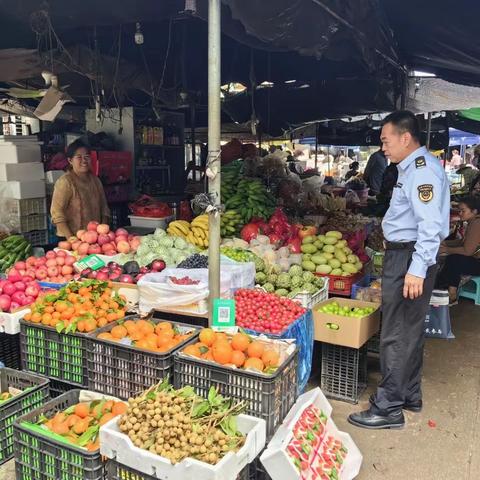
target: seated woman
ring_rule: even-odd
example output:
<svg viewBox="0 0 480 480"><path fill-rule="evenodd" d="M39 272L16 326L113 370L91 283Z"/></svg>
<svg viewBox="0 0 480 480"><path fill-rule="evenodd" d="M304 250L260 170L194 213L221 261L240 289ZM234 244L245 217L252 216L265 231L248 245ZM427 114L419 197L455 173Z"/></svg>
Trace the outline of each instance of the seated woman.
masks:
<svg viewBox="0 0 480 480"><path fill-rule="evenodd" d="M480 198L471 196L464 199L459 203L460 216L462 220L467 222L467 226L464 238L460 240L445 241L440 247L439 253L447 255L444 265L437 278L437 287L443 289L448 288L451 303L456 301L458 288L462 275L467 275L480 276Z"/></svg>
<svg viewBox="0 0 480 480"><path fill-rule="evenodd" d="M351 169L346 173L345 177L345 181L347 181L353 177L356 177L359 173L359 162L355 161L349 165L349 169Z"/></svg>
<svg viewBox="0 0 480 480"><path fill-rule="evenodd" d="M90 221L96 221L109 224L110 218L110 213L101 181L91 171L90 149L82 142L78 139L67 147L66 155L69 163L68 170L55 184L51 206L52 223L56 226L57 236L68 238L76 234L78 230L85 229Z"/></svg>

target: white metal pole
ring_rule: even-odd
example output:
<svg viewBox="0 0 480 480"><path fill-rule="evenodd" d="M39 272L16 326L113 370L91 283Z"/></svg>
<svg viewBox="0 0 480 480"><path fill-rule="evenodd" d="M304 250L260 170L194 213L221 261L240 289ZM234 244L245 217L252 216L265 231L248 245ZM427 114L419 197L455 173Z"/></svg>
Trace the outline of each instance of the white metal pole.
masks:
<svg viewBox="0 0 480 480"><path fill-rule="evenodd" d="M216 206L219 207L221 200L221 171L220 146L221 124L221 100L220 96L221 78L221 0L209 0L208 29L208 157L209 179L209 191L214 197ZM209 313L210 323L212 322L213 308L213 300L220 297L220 215L214 211L209 216Z"/></svg>

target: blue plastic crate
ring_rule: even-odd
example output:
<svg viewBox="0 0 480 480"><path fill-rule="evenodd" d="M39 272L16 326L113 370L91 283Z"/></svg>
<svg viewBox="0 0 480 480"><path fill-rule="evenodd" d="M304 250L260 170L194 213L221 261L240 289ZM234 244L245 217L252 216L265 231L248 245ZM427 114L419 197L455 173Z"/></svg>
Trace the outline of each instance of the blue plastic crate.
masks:
<svg viewBox="0 0 480 480"><path fill-rule="evenodd" d="M41 288L42 289L46 290L51 289L58 290L65 286L68 283L58 283L42 282L38 282L38 283Z"/></svg>
<svg viewBox="0 0 480 480"><path fill-rule="evenodd" d="M358 281L352 285L351 298L354 299L356 298L356 295L359 289L369 287L372 282L378 279L378 277L374 275L367 274L362 278Z"/></svg>
<svg viewBox="0 0 480 480"><path fill-rule="evenodd" d="M298 373L297 375L298 379L299 394L303 392L307 384L311 373L314 339L314 332L313 315L311 310L307 310L306 312L288 327L285 331L278 335L269 333L258 332L250 329L245 329L246 333L253 335L265 335L270 338L275 339L295 339L299 350Z"/></svg>

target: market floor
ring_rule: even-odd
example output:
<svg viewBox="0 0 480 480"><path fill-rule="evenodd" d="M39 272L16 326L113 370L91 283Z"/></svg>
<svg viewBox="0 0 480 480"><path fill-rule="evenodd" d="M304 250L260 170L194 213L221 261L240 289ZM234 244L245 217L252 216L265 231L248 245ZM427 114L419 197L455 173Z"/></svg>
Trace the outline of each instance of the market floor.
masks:
<svg viewBox="0 0 480 480"><path fill-rule="evenodd" d="M356 428L347 423L346 418L351 412L364 408L368 405L368 398L378 380L379 375L374 360L369 378L369 389L363 396L358 406L332 400L334 419L339 428L350 433L364 456L362 470L356 480L480 480L480 307L475 307L471 301L463 301L451 310L452 326L456 339L452 341L427 340L424 377L424 411L420 414L406 413L407 427L398 431L371 431ZM0 468L0 480L15 480L14 464L12 460ZM435 422L436 426L429 426L429 420Z"/></svg>
<svg viewBox="0 0 480 480"><path fill-rule="evenodd" d="M379 378L378 372L372 372L369 376L369 387L358 406L332 400L334 421L340 429L350 433L363 455L363 466L357 480L480 480L480 307L474 305L472 301L465 300L451 310L452 326L456 339L451 341L427 339L423 380L424 408L421 414L406 412L407 425L403 430L373 431L356 428L346 421L347 416L354 411L368 407L368 398Z"/></svg>

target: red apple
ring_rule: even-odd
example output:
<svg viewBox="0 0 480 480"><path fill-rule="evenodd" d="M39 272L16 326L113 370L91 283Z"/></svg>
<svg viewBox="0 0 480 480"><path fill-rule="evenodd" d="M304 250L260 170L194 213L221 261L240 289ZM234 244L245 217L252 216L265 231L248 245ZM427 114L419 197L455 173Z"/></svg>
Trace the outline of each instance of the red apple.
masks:
<svg viewBox="0 0 480 480"><path fill-rule="evenodd" d="M97 233L100 234L108 234L110 230L110 229L109 225L105 224L99 224L97 227Z"/></svg>
<svg viewBox="0 0 480 480"><path fill-rule="evenodd" d="M101 249L100 245L96 244L93 244L89 247L88 252L89 255L94 254L100 254L102 253L102 249Z"/></svg>
<svg viewBox="0 0 480 480"><path fill-rule="evenodd" d="M26 284L22 281L18 281L14 283L14 285L17 291L21 291L24 292L26 288Z"/></svg>
<svg viewBox="0 0 480 480"><path fill-rule="evenodd" d="M108 231L108 234L110 241L115 241L116 236L114 232L110 231L109 233Z"/></svg>
<svg viewBox="0 0 480 480"><path fill-rule="evenodd" d="M314 236L316 235L318 230L317 227L313 226L303 226L298 232L298 236L303 240L305 237L310 236Z"/></svg>
<svg viewBox="0 0 480 480"><path fill-rule="evenodd" d="M118 228L115 232L115 234L117 237L121 235L124 236L128 237L128 231L126 229L122 228Z"/></svg>
<svg viewBox="0 0 480 480"><path fill-rule="evenodd" d="M95 221L90 221L87 226L87 231L97 232L97 227L99 226L99 222Z"/></svg>
<svg viewBox="0 0 480 480"><path fill-rule="evenodd" d="M18 270L26 270L27 268L27 264L25 262L21 261L17 262L16 261L15 268Z"/></svg>
<svg viewBox="0 0 480 480"><path fill-rule="evenodd" d="M25 290L25 294L34 298L38 297L40 290L37 284L35 283L31 283L33 284L28 285Z"/></svg>
<svg viewBox="0 0 480 480"><path fill-rule="evenodd" d="M110 280L109 279L109 274L106 272L98 272L96 275L96 279L102 281Z"/></svg>
<svg viewBox="0 0 480 480"><path fill-rule="evenodd" d="M98 239L98 234L95 232L97 231L89 231L85 233L84 237L84 241L90 244L94 244L96 243Z"/></svg>
<svg viewBox="0 0 480 480"><path fill-rule="evenodd" d="M127 242L128 244L128 237L124 235L120 235L116 237L115 241L117 244L117 246L119 242Z"/></svg>
<svg viewBox="0 0 480 480"><path fill-rule="evenodd" d="M48 251L45 256L47 260L50 259L55 259L56 257L56 253L52 250L53 251Z"/></svg>
<svg viewBox="0 0 480 480"><path fill-rule="evenodd" d="M45 268L40 268L35 272L36 278L36 279L42 281L46 279L48 275L47 269Z"/></svg>
<svg viewBox="0 0 480 480"><path fill-rule="evenodd" d="M111 240L108 234L99 234L98 236L98 240L97 240L99 245L102 246L105 244L109 243Z"/></svg>

